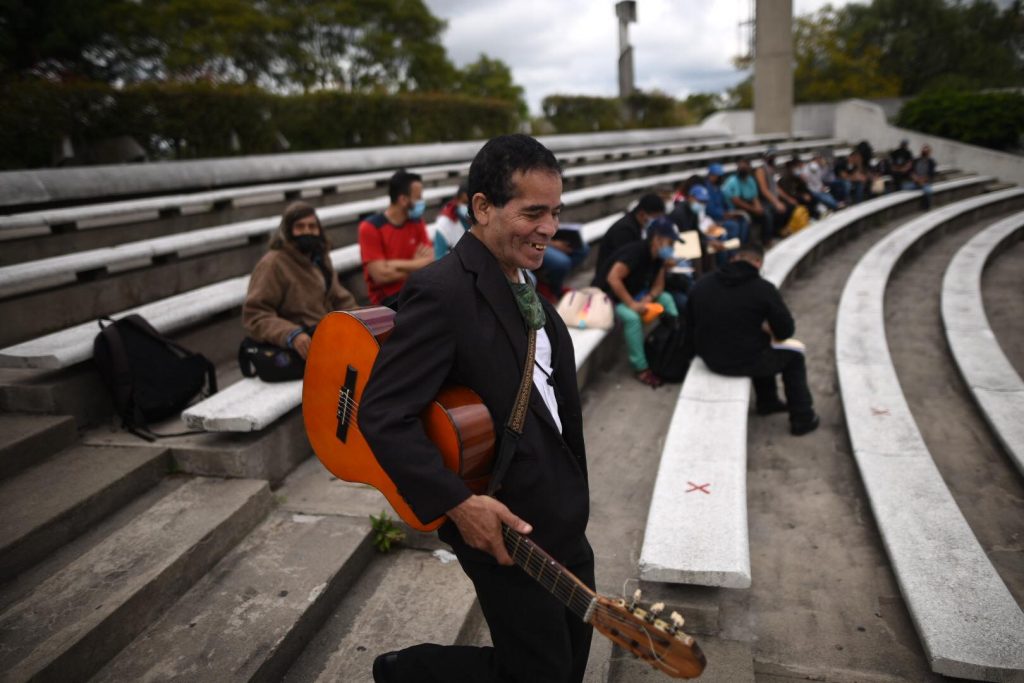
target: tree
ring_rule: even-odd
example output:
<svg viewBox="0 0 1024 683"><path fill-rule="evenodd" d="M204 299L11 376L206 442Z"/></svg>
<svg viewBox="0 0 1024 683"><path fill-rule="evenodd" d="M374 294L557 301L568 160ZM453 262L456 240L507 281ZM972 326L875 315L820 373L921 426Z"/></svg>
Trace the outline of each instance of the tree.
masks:
<svg viewBox="0 0 1024 683"><path fill-rule="evenodd" d="M0 0L0 75L9 78L15 75L46 78L53 81L74 80L108 80L112 75L112 65L123 57L117 29L119 25L118 17L134 10L130 0Z"/></svg>
<svg viewBox="0 0 1024 683"><path fill-rule="evenodd" d="M515 83L509 66L499 59L493 59L482 53L476 61L465 66L459 71L457 91L468 96L496 99L515 103L521 118L525 120L528 115L528 110L524 96L524 89Z"/></svg>
<svg viewBox="0 0 1024 683"><path fill-rule="evenodd" d="M816 14L796 18L794 28L794 50L796 61L794 73L794 99L799 102L832 101L852 97L875 98L893 97L899 94L900 82L898 77L883 72L881 61L881 49L875 45L867 45L857 49L850 49L860 42L860 36L852 36L839 28L841 12L827 6Z"/></svg>
<svg viewBox="0 0 1024 683"><path fill-rule="evenodd" d="M843 52L851 58L869 51L877 51L880 73L899 79L901 95L911 95L946 82L971 82L975 88L1024 85L1024 51L1021 44L1024 15L1021 1L1017 0L1003 10L989 0L949 3L942 0L873 0L869 5L849 4L836 12L836 31L844 40Z"/></svg>

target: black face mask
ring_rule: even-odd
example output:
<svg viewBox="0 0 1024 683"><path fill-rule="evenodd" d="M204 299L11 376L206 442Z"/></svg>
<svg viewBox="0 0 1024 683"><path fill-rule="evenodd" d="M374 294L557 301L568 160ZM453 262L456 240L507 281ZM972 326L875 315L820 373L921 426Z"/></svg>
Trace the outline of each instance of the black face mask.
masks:
<svg viewBox="0 0 1024 683"><path fill-rule="evenodd" d="M749 176L749 170L739 170L737 173L740 178L744 178L744 179Z"/></svg>
<svg viewBox="0 0 1024 683"><path fill-rule="evenodd" d="M315 235L300 235L294 237L294 242L297 248L301 253L309 255L318 252L322 249L322 243L320 237Z"/></svg>

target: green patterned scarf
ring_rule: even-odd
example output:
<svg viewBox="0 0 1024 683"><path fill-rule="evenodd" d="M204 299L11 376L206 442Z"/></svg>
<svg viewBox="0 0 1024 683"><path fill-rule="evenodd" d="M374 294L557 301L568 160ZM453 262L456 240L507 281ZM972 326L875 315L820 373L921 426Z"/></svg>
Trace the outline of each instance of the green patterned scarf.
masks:
<svg viewBox="0 0 1024 683"><path fill-rule="evenodd" d="M544 311L534 286L529 282L513 282L509 281L515 300L526 323L532 330L538 330L545 326L546 319Z"/></svg>

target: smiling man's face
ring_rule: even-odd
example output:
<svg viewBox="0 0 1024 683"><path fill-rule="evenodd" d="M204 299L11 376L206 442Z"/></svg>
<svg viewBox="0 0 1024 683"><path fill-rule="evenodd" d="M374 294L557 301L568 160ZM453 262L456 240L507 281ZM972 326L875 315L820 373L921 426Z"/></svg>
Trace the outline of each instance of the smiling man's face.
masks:
<svg viewBox="0 0 1024 683"><path fill-rule="evenodd" d="M478 193L471 198L476 222L473 231L497 259L505 275L511 280L516 279L516 269L523 268L534 271L542 264L544 253L557 229L561 208L562 179L558 174L547 170L533 170L524 172L516 172L512 177L515 190L513 197L502 207L495 207L483 194Z"/></svg>

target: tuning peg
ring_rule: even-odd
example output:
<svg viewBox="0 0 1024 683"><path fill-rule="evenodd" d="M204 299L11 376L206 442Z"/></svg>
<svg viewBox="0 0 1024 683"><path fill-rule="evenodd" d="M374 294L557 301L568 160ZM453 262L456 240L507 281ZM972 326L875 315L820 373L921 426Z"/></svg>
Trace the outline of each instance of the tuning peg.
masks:
<svg viewBox="0 0 1024 683"><path fill-rule="evenodd" d="M684 618L677 612L673 611L670 616L672 624L670 631L674 635L678 630L682 628L685 622Z"/></svg>
<svg viewBox="0 0 1024 683"><path fill-rule="evenodd" d="M634 591L631 602L629 606L629 610L631 611L635 610L641 598L641 591L639 588Z"/></svg>
<svg viewBox="0 0 1024 683"><path fill-rule="evenodd" d="M660 603L654 603L647 611L645 618L646 621L653 624L655 620L658 615L664 608L664 603L658 602Z"/></svg>

